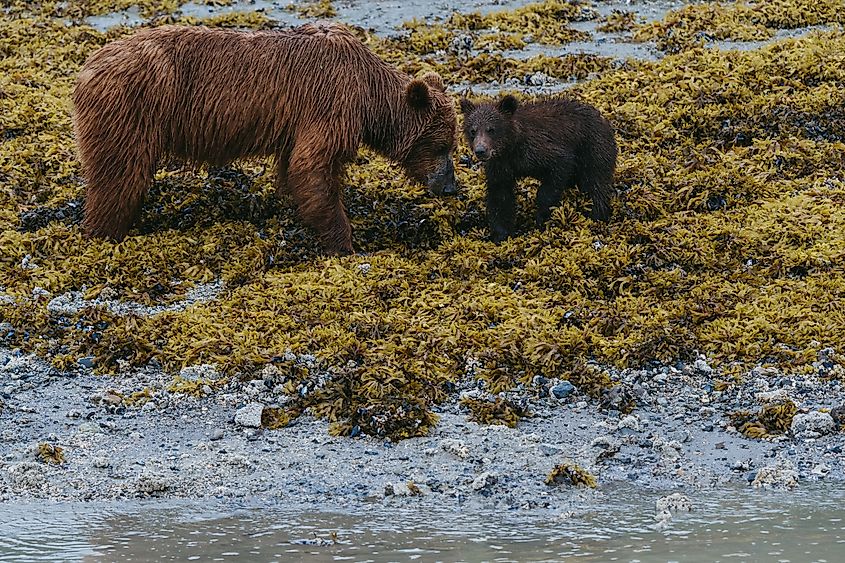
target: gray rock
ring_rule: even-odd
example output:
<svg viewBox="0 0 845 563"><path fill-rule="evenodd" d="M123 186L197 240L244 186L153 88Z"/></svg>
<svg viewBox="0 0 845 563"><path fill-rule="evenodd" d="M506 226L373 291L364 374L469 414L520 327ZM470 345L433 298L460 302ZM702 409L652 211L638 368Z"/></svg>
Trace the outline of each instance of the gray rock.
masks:
<svg viewBox="0 0 845 563"><path fill-rule="evenodd" d="M470 56L472 52L474 40L471 35L462 33L454 37L451 41L447 49L448 52L459 58L466 58Z"/></svg>
<svg viewBox="0 0 845 563"><path fill-rule="evenodd" d="M551 392L554 397L558 399L564 399L575 391L576 387L569 382L564 380L558 383L551 388Z"/></svg>
<svg viewBox="0 0 845 563"><path fill-rule="evenodd" d="M746 471L750 469L750 465L748 461L737 460L730 464L730 469L734 471Z"/></svg>
<svg viewBox="0 0 845 563"><path fill-rule="evenodd" d="M683 449L681 443L676 440L671 440L667 441L656 437L653 444L653 449L663 457L669 460L674 460L679 458Z"/></svg>
<svg viewBox="0 0 845 563"><path fill-rule="evenodd" d="M552 79L546 74L542 72L536 72L529 75L526 75L524 80L527 85L532 86L542 86L548 84Z"/></svg>
<svg viewBox="0 0 845 563"><path fill-rule="evenodd" d="M111 461L105 456L97 456L92 459L92 466L99 469L106 469L111 467Z"/></svg>
<svg viewBox="0 0 845 563"><path fill-rule="evenodd" d="M171 488L171 485L168 479L164 476L158 474L145 472L141 474L135 483L136 492L141 495L150 496L154 496Z"/></svg>
<svg viewBox="0 0 845 563"><path fill-rule="evenodd" d="M93 368L95 364L95 358L91 356L83 357L77 360L77 364L84 368L89 369Z"/></svg>
<svg viewBox="0 0 845 563"><path fill-rule="evenodd" d="M793 464L789 460L781 459L774 464L764 467L759 470L752 483L755 488L782 488L791 489L798 485L798 475Z"/></svg>
<svg viewBox="0 0 845 563"><path fill-rule="evenodd" d="M697 370L705 374L710 374L713 370L704 359L698 359L694 362L693 367Z"/></svg>
<svg viewBox="0 0 845 563"><path fill-rule="evenodd" d="M827 464L820 464L813 467L812 474L822 478L826 477L830 473L831 469Z"/></svg>
<svg viewBox="0 0 845 563"><path fill-rule="evenodd" d="M219 440L221 440L224 436L224 431L221 429L216 429L211 433L210 440L214 441Z"/></svg>
<svg viewBox="0 0 845 563"><path fill-rule="evenodd" d="M195 381L200 379L211 380L218 380L221 376L215 365L211 364L201 364L197 365L187 366L181 369L179 374L183 379Z"/></svg>
<svg viewBox="0 0 845 563"><path fill-rule="evenodd" d="M639 418L633 415L627 415L622 418L619 422L617 428L619 430L626 429L630 429L636 432L640 432L640 422Z"/></svg>
<svg viewBox="0 0 845 563"><path fill-rule="evenodd" d="M243 427L252 428L261 428L261 421L264 405L260 403L250 403L241 408L236 412L234 420L235 424Z"/></svg>
<svg viewBox="0 0 845 563"><path fill-rule="evenodd" d="M79 432L84 433L96 433L101 431L101 426L96 422L92 421L88 421L80 424L78 428Z"/></svg>
<svg viewBox="0 0 845 563"><path fill-rule="evenodd" d="M488 488L498 482L498 475L494 472L483 472L475 478L471 485L472 489L479 492Z"/></svg>
<svg viewBox="0 0 845 563"><path fill-rule="evenodd" d="M541 453L547 456L551 456L559 454L563 450L556 446L549 444L544 443L539 446Z"/></svg>
<svg viewBox="0 0 845 563"><path fill-rule="evenodd" d="M441 449L446 452L454 455L462 459L466 459L469 455L469 450L465 444L462 441L453 439L444 439L440 444Z"/></svg>
<svg viewBox="0 0 845 563"><path fill-rule="evenodd" d="M111 405L115 406L121 404L123 398L116 394L110 392L106 392L102 398L102 402Z"/></svg>
<svg viewBox="0 0 845 563"><path fill-rule="evenodd" d="M830 414L815 411L806 414L800 413L794 416L791 426L791 431L796 438L803 439L815 438L832 433L836 431L836 424Z"/></svg>

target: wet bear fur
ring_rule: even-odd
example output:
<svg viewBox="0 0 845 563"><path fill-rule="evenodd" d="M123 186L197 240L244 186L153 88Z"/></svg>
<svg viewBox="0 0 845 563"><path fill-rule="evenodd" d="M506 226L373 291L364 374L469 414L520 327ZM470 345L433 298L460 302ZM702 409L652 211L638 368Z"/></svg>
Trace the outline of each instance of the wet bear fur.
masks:
<svg viewBox="0 0 845 563"><path fill-rule="evenodd" d="M86 186L83 227L86 236L122 239L135 222L160 160L168 156L197 164L223 165L240 158L275 156L276 191L290 193L302 219L316 229L328 254L353 252L350 224L341 199L343 170L363 143L401 165L408 175L437 194L456 191L452 156L456 143L456 118L454 104L438 75L431 73L415 80L382 61L344 26L319 22L287 30L249 32L173 25L147 29L102 47L87 60L73 89L74 131Z"/></svg>
<svg viewBox="0 0 845 563"><path fill-rule="evenodd" d="M484 163L487 188L487 214L492 240L500 242L513 234L516 209L515 190L517 180L528 177L541 181L536 196L536 225L541 228L550 217L552 208L560 204L563 191L576 186L593 201L589 216L594 220L609 221L617 154L617 148L613 127L593 106L573 99L555 98L521 104L513 95L507 95L492 103L477 104L463 97L460 103L464 119L464 135L475 157Z"/></svg>

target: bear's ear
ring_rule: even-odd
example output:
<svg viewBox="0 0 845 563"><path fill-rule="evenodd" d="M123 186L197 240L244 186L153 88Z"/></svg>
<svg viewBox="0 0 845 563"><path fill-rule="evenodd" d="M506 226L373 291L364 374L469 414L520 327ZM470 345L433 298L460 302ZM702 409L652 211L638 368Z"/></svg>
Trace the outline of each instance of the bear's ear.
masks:
<svg viewBox="0 0 845 563"><path fill-rule="evenodd" d="M431 93L428 84L422 80L418 79L413 79L408 85L406 89L406 97L410 106L416 109L425 109L431 105Z"/></svg>
<svg viewBox="0 0 845 563"><path fill-rule="evenodd" d="M460 102L460 108L463 115L467 116L471 114L476 110L476 106L473 102L466 98L461 97Z"/></svg>
<svg viewBox="0 0 845 563"><path fill-rule="evenodd" d="M507 115L511 115L517 110L519 103L517 99L512 95L506 95L498 101L497 106L497 110L501 113Z"/></svg>
<svg viewBox="0 0 845 563"><path fill-rule="evenodd" d="M435 72L427 72L422 76L422 80L430 86L441 92L445 92L445 86L442 79L440 75Z"/></svg>

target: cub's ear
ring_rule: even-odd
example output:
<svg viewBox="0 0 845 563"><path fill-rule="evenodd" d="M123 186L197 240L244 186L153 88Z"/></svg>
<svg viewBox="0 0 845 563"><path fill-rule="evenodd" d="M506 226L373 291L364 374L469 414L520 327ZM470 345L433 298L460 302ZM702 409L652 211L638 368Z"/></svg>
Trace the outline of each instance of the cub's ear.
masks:
<svg viewBox="0 0 845 563"><path fill-rule="evenodd" d="M427 84L431 87L441 92L445 92L445 86L441 76L435 72L428 72L423 75L421 79Z"/></svg>
<svg viewBox="0 0 845 563"><path fill-rule="evenodd" d="M512 95L506 95L498 101L496 106L498 111L503 114L507 115L511 115L517 110L519 103L517 99Z"/></svg>
<svg viewBox="0 0 845 563"><path fill-rule="evenodd" d="M466 98L461 97L460 102L460 106L461 112L465 115L469 115L475 111L476 106L473 102Z"/></svg>
<svg viewBox="0 0 845 563"><path fill-rule="evenodd" d="M419 110L428 108L431 104L431 93L429 90L429 85L421 79L413 79L408 85L406 89L406 98L410 106Z"/></svg>

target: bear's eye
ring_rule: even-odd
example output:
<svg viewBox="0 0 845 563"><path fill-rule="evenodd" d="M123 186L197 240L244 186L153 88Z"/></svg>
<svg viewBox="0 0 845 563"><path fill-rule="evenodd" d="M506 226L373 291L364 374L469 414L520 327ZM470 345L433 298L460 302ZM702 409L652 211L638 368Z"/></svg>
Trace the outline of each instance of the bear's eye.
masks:
<svg viewBox="0 0 845 563"><path fill-rule="evenodd" d="M488 127L487 129L487 133L489 134L493 134L495 132L495 128L493 127Z"/></svg>
<svg viewBox="0 0 845 563"><path fill-rule="evenodd" d="M474 135L477 133L477 129L476 127L472 127L470 130L470 132L473 136Z"/></svg>

